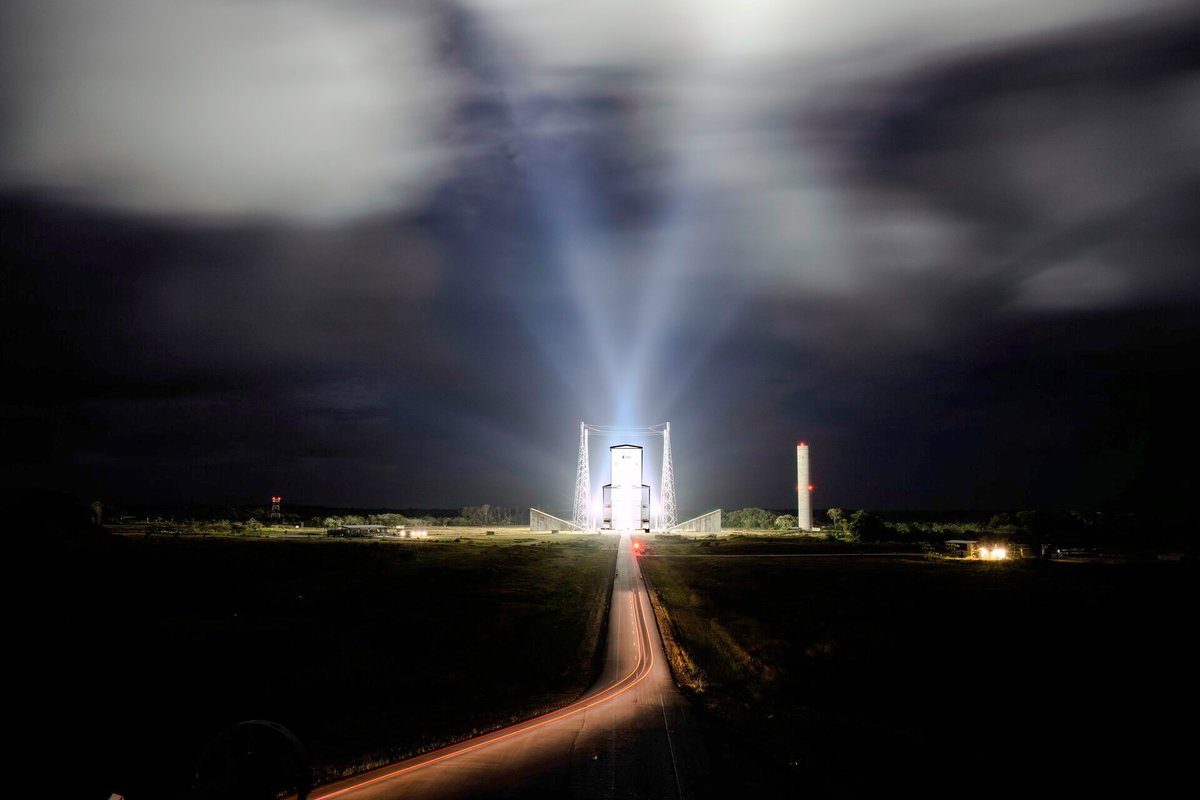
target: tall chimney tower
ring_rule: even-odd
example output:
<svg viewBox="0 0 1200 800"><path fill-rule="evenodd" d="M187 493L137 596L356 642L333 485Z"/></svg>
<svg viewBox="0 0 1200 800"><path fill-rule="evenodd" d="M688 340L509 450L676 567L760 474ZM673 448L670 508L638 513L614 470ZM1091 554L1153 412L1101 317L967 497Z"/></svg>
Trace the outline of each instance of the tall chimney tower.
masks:
<svg viewBox="0 0 1200 800"><path fill-rule="evenodd" d="M806 442L799 442L797 446L797 488L798 512L797 516L798 526L801 531L812 531L812 504L811 495L813 487L810 481L809 448Z"/></svg>

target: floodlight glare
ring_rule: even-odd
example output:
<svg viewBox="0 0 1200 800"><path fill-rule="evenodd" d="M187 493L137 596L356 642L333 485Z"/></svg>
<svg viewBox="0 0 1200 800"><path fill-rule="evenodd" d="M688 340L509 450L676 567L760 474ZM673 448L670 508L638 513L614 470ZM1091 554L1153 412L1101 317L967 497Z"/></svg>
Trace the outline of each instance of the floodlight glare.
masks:
<svg viewBox="0 0 1200 800"><path fill-rule="evenodd" d="M650 530L650 509L649 486L642 484L642 448L634 445L617 445L610 448L610 465L611 483L603 487L604 508L603 527L615 530Z"/></svg>

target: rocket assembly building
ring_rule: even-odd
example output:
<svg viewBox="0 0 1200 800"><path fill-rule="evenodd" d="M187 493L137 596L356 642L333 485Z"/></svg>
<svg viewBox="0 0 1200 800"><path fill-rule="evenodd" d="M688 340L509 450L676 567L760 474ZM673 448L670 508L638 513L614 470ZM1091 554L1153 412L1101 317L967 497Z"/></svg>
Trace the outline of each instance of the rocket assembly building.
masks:
<svg viewBox="0 0 1200 800"><path fill-rule="evenodd" d="M623 531L642 530L648 532L650 528L650 487L643 483L643 447L625 444L610 447L610 473L612 482L602 487L603 509L602 529Z"/></svg>

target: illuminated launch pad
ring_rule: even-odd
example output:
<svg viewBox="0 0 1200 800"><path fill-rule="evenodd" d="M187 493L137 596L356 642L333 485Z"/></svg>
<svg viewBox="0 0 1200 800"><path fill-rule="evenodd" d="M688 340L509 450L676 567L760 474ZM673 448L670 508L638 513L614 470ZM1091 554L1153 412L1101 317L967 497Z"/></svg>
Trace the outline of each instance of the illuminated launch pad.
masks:
<svg viewBox="0 0 1200 800"><path fill-rule="evenodd" d="M682 522L678 521L670 422L644 427L619 427L595 425L581 421L579 429L579 445L572 513L569 520L536 508L530 508L530 531L567 531L588 532L609 531L695 533L720 533L722 511L717 509ZM623 442L609 447L609 481L594 495L592 490L589 443L592 436L599 436ZM630 443L631 439L662 438L661 476L656 506L652 488L643 482L645 448Z"/></svg>
<svg viewBox="0 0 1200 800"><path fill-rule="evenodd" d="M632 531L637 529L649 533L651 526L650 487L642 483L643 467L643 450L640 446L625 444L610 446L610 473L612 483L605 485L602 490L603 508L602 530Z"/></svg>
<svg viewBox="0 0 1200 800"><path fill-rule="evenodd" d="M637 530L648 531L652 528L662 531L673 529L677 524L676 500L670 422L640 428L625 428L596 425L581 422L572 519L572 527L581 530ZM601 515L594 514L590 474L589 440L591 435L622 439L661 437L663 443L661 476L657 519L652 512L649 486L643 484L643 448L629 443L610 447L610 483L602 488Z"/></svg>

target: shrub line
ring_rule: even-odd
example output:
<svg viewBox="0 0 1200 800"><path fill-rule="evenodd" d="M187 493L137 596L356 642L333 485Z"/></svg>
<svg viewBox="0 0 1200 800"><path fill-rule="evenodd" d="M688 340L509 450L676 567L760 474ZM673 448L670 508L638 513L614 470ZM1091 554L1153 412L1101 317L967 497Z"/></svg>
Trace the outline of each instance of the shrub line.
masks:
<svg viewBox="0 0 1200 800"><path fill-rule="evenodd" d="M656 589L650 585L643 571L642 576L654 613L656 625L665 649L670 670L677 686L693 694L701 694L704 690L704 682L701 680L697 666L680 642L670 615L660 598Z"/></svg>

